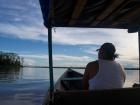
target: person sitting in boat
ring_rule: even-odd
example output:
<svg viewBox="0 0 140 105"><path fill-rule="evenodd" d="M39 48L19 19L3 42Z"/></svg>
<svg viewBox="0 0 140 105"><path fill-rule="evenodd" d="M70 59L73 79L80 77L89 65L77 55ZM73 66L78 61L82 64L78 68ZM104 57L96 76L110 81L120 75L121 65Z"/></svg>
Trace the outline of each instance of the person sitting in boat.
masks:
<svg viewBox="0 0 140 105"><path fill-rule="evenodd" d="M122 88L124 84L126 75L125 76L124 67L123 69L122 65L115 61L115 57L116 59L118 56L118 54L115 54L116 50L114 45L111 43L104 43L98 50L97 48L98 54L98 60L90 62L87 64L83 78L83 89L86 90L104 89L105 89Z"/></svg>

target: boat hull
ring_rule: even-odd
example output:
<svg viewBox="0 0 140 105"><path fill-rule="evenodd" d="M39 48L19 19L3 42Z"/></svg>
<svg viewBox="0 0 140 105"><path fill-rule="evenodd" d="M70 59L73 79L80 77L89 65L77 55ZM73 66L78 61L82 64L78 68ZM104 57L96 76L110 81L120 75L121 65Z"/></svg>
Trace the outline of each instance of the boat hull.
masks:
<svg viewBox="0 0 140 105"><path fill-rule="evenodd" d="M83 74L82 74L71 69L68 69L67 71L63 73L61 77L56 81L58 82L56 82L54 87L55 91L62 91L77 90L82 90L82 80Z"/></svg>
<svg viewBox="0 0 140 105"><path fill-rule="evenodd" d="M78 90L82 90L82 82L83 74L80 73L73 70L69 68L68 67L68 71L67 69L56 82L54 86L54 94L56 92L71 91ZM51 103L50 98L50 91L48 88L48 91L45 97L45 101L44 101L43 105L50 105L50 101Z"/></svg>

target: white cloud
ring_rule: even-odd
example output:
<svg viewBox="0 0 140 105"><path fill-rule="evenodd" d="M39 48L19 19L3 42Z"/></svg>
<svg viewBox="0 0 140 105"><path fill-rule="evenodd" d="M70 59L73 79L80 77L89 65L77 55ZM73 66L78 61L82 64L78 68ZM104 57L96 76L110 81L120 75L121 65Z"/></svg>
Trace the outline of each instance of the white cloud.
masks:
<svg viewBox="0 0 140 105"><path fill-rule="evenodd" d="M88 62L92 61L92 59L90 57L86 56L76 56L62 55L54 55L54 65L57 66L67 66L78 67L76 66L81 67L85 67Z"/></svg>
<svg viewBox="0 0 140 105"><path fill-rule="evenodd" d="M33 59L25 58L24 60L24 64L22 65L35 65L36 63L37 62Z"/></svg>
<svg viewBox="0 0 140 105"><path fill-rule="evenodd" d="M83 44L81 45L88 44L95 44L97 41L97 39L101 39L100 40L101 41L103 42L103 38L104 36L101 38L101 36L96 34L96 31L89 29L83 29L79 28L81 29L75 28L76 29L72 28L58 28L57 30L56 28L56 33L53 33L53 39L54 43L63 44L76 45Z"/></svg>
<svg viewBox="0 0 140 105"><path fill-rule="evenodd" d="M82 66L82 67L86 65L88 62L89 62L93 60L89 57L87 56L76 56L62 55L53 55L53 60L54 66ZM41 63L39 62L43 60L43 62L45 61L47 65L48 63L48 55L44 54L36 55L38 54L34 55L30 54L31 55L26 54L24 55L19 55L25 59L25 61L24 59L25 64L29 64L34 65L32 64L40 66L39 64ZM37 62L32 62L32 61L36 61Z"/></svg>
<svg viewBox="0 0 140 105"><path fill-rule="evenodd" d="M39 40L46 41L47 41L47 30L42 27L38 28L37 26L33 26L19 25L6 24L0 23L0 33L4 33L5 36L5 34L11 37L14 37L22 39Z"/></svg>
<svg viewBox="0 0 140 105"><path fill-rule="evenodd" d="M46 54L21 54L20 56L24 58L33 58L40 59L44 59L48 60L48 55Z"/></svg>
<svg viewBox="0 0 140 105"><path fill-rule="evenodd" d="M132 36L136 34L137 33L130 34L130 36L128 35L127 30L115 29L105 29L89 28L91 29L87 28L83 29L85 28L56 28L56 34L54 31L53 35L53 39L55 43L62 44L68 44L73 45L80 44L84 45L82 44L99 44L99 45L104 43L105 42L114 42L115 44L119 44L123 42L123 46L125 42L128 42L132 40L131 38L133 38L135 40L134 38L137 36Z"/></svg>
<svg viewBox="0 0 140 105"><path fill-rule="evenodd" d="M69 45L69 44L73 45L80 44L84 45L89 44L96 44L100 45L105 42L112 42L116 47L118 55L119 54L120 54L120 58L125 65L128 61L125 60L133 60L132 63L135 62L137 62L138 58L138 39L137 33L129 34L128 34L126 30L121 30L113 29L115 30L103 29L86 29L62 28L57 28L56 32L57 33L53 32L53 39L54 43L60 44L64 44ZM5 24L0 23L0 32L8 34L13 36L14 37L24 39L38 40L47 41L47 31L44 26L40 28L33 26L28 26L22 25L16 26ZM79 58L75 57L67 56L54 55L54 60L67 60L72 61L76 60L76 61L81 59L82 61L86 59L84 57L84 59L80 57ZM95 52L96 49L90 47L86 49L84 49L84 52L86 52L89 54L93 54L97 55L97 52ZM44 58L44 54L43 56L41 55L42 56L38 56L38 58ZM33 55L29 55L32 57L33 57ZM45 57L46 59L48 58L46 57ZM137 66L137 63L136 64Z"/></svg>
<svg viewBox="0 0 140 105"><path fill-rule="evenodd" d="M100 45L104 43L105 42L112 42L116 47L118 55L119 54L120 54L120 58L125 64L124 60L133 60L133 62L137 62L138 58L138 39L137 33L129 34L128 34L126 30L120 30L116 29L112 30L106 29L87 29L61 28L57 28L56 32L57 33L53 32L53 43L57 44L76 45L87 45L89 44L94 45L92 44ZM37 28L40 26L33 26L19 25L15 25L0 23L0 33L4 33L12 37L14 37L22 39L27 39L34 40L47 41L47 30L46 28L42 26L43 27ZM54 60L56 60L56 61L64 59L70 61L88 61L89 59L90 58L68 56L64 55L63 56L59 55L54 55ZM97 55L97 52L94 51L97 49L90 47L89 48L82 50L85 52L89 54L93 54ZM38 58L40 58L44 59L44 56L40 55L40 57L38 54ZM29 55L32 57L33 57L33 55ZM46 60L48 58L46 57L45 57Z"/></svg>
<svg viewBox="0 0 140 105"><path fill-rule="evenodd" d="M86 56L76 56L62 55L53 55L53 60L58 61L87 61L91 60L90 57ZM48 55L47 54L43 54L37 55L38 54L33 55L35 54L29 54L31 55L25 54L26 55L21 54L20 56L26 58L35 58L44 59L48 60Z"/></svg>
<svg viewBox="0 0 140 105"><path fill-rule="evenodd" d="M97 49L91 47L83 51L89 54L97 55L98 57L98 52L96 51Z"/></svg>
<svg viewBox="0 0 140 105"><path fill-rule="evenodd" d="M90 57L86 56L75 56L61 55L54 55L54 60L59 61L87 61L91 60Z"/></svg>
<svg viewBox="0 0 140 105"><path fill-rule="evenodd" d="M57 44L75 45L81 45L96 44L100 45L104 43L105 42L111 42L115 44L118 50L121 46L121 49L118 51L120 52L127 49L134 48L134 50L131 50L137 52L136 48L138 47L137 34L138 33L129 34L128 35L127 30L109 29L81 29L75 28L77 29L71 28L57 28L55 33L54 31L53 34L53 42ZM47 41L47 28L46 28L42 25L43 26L37 25L36 26L30 25L16 25L12 24L0 23L0 32L6 34L10 35L17 38L25 39L36 40ZM17 20L21 19L19 18L15 19Z"/></svg>

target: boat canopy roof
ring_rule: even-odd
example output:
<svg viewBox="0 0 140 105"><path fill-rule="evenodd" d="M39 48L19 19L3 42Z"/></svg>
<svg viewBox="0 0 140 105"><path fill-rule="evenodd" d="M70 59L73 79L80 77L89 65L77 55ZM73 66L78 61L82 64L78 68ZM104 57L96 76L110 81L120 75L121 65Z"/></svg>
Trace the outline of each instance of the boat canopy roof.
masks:
<svg viewBox="0 0 140 105"><path fill-rule="evenodd" d="M140 0L40 0L40 3L44 21L44 25L47 27L51 26L52 27L75 27L94 28L113 28L124 29L128 29L128 32L135 32L139 30L140 30Z"/></svg>

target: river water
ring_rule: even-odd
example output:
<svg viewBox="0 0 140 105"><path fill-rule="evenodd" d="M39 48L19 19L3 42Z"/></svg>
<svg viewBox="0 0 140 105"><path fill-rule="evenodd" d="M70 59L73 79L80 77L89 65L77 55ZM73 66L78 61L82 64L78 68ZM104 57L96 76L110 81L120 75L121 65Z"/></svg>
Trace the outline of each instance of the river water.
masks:
<svg viewBox="0 0 140 105"><path fill-rule="evenodd" d="M40 105L42 104L48 89L49 85L49 73L48 68L22 68L19 70L12 69L8 70L3 70L5 69L0 70L0 105ZM126 80L125 87L130 87L134 84L132 83L138 83L139 78L139 74L138 71L126 71L127 76ZM54 81L56 81L63 73L66 69L54 69ZM83 70L75 70L82 73L85 71Z"/></svg>

